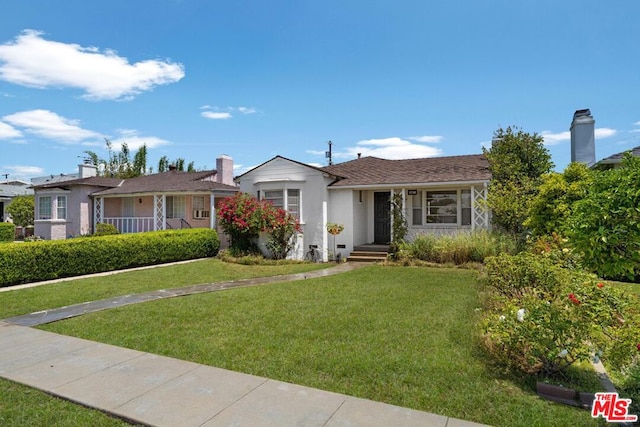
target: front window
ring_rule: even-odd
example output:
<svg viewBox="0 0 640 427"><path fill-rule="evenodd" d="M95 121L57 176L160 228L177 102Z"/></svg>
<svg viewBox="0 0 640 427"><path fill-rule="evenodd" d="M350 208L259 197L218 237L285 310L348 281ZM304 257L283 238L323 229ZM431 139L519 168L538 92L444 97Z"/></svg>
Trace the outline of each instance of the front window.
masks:
<svg viewBox="0 0 640 427"><path fill-rule="evenodd" d="M66 196L57 196L57 219L66 219Z"/></svg>
<svg viewBox="0 0 640 427"><path fill-rule="evenodd" d="M199 218L197 219L205 218L209 218L210 214L209 207L205 205L205 196L201 195L195 196L195 194L192 198L193 218Z"/></svg>
<svg viewBox="0 0 640 427"><path fill-rule="evenodd" d="M185 218L186 207L185 196L166 196L166 215L168 219L179 218Z"/></svg>
<svg viewBox="0 0 640 427"><path fill-rule="evenodd" d="M287 189L287 209L291 215L298 219L300 218L300 190L296 189Z"/></svg>
<svg viewBox="0 0 640 427"><path fill-rule="evenodd" d="M271 202L274 207L279 208L284 208L283 190L271 190L269 191L265 191L264 194L264 200Z"/></svg>
<svg viewBox="0 0 640 427"><path fill-rule="evenodd" d="M423 225L423 206L422 191L417 191L416 195L412 195L412 225L417 226Z"/></svg>
<svg viewBox="0 0 640 427"><path fill-rule="evenodd" d="M39 204L38 219L43 220L48 220L52 218L52 201L51 196L39 196Z"/></svg>
<svg viewBox="0 0 640 427"><path fill-rule="evenodd" d="M286 210L297 219L300 220L301 214L301 193L299 189L286 189L282 190L267 190L263 192L263 200L270 201L275 208L282 208Z"/></svg>
<svg viewBox="0 0 640 427"><path fill-rule="evenodd" d="M427 205L426 220L426 224L457 224L457 191L434 191L426 193L426 207Z"/></svg>

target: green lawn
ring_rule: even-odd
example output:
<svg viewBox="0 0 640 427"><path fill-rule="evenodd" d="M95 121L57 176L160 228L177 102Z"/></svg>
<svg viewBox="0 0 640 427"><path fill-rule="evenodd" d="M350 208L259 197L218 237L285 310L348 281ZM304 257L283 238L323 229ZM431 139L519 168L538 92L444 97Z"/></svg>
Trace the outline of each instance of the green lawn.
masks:
<svg viewBox="0 0 640 427"><path fill-rule="evenodd" d="M0 292L0 319L33 312L112 297L170 288L240 279L295 273L324 268L329 264L254 265L250 266L223 262L217 259L206 259L183 264L119 273L113 275L75 280L7 292Z"/></svg>
<svg viewBox="0 0 640 427"><path fill-rule="evenodd" d="M533 382L500 376L490 370L478 348L473 326L475 311L479 304L474 272L456 269L403 268L373 266L332 277L225 291L157 301L105 311L43 326L47 330L239 371L497 426L584 426L597 425L588 412L544 401L534 395Z"/></svg>
<svg viewBox="0 0 640 427"><path fill-rule="evenodd" d="M11 382L0 378L0 425L5 427L14 426L48 426L67 427L90 426L129 426L126 422L111 417L101 412L85 408L64 400L56 398L35 389Z"/></svg>

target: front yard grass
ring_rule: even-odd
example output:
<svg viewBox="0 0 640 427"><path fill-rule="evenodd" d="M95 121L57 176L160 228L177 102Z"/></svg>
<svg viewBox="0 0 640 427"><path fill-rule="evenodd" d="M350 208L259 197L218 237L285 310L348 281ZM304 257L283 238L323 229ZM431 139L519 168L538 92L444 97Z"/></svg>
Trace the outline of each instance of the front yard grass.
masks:
<svg viewBox="0 0 640 427"><path fill-rule="evenodd" d="M296 273L314 270L331 266L326 264L309 264L301 263L277 265L254 265L250 266L223 262L217 259L206 259L172 266L159 266L154 268L135 271L122 272L106 276L78 279L57 283L48 284L30 288L0 292L0 319L85 302L125 295L192 285L250 278Z"/></svg>
<svg viewBox="0 0 640 427"><path fill-rule="evenodd" d="M372 266L337 276L182 297L114 309L42 326L42 329L294 383L497 426L583 426L598 425L589 412L545 401L535 395L533 381L499 375L491 370L479 349L474 329L475 309L481 305L474 272L456 269L402 268Z"/></svg>
<svg viewBox="0 0 640 427"><path fill-rule="evenodd" d="M114 426L130 426L126 422L109 416L99 411L81 407L73 403L50 396L38 390L0 378L0 426L53 426L62 427L95 426L107 427Z"/></svg>

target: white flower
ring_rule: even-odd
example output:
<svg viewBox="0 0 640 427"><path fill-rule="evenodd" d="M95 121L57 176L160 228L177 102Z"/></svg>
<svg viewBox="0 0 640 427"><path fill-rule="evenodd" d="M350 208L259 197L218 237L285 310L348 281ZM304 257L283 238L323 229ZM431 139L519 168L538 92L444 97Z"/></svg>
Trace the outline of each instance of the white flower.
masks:
<svg viewBox="0 0 640 427"><path fill-rule="evenodd" d="M519 322L523 322L524 321L525 309L522 308L517 311L517 319Z"/></svg>
<svg viewBox="0 0 640 427"><path fill-rule="evenodd" d="M506 320L506 317L504 315L500 315L502 316L499 316L499 320L502 321Z"/></svg>
<svg viewBox="0 0 640 427"><path fill-rule="evenodd" d="M558 355L559 358L564 358L568 355L568 351L565 349L563 349Z"/></svg>

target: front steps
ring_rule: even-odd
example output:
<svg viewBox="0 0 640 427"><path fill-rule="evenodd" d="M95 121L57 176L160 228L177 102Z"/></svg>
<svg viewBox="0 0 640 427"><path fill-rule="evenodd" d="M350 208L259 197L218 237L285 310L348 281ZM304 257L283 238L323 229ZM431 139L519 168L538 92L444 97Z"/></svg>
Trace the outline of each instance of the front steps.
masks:
<svg viewBox="0 0 640 427"><path fill-rule="evenodd" d="M347 261L356 262L383 262L387 260L389 245L366 244L368 245L361 245L355 247L353 252L347 257Z"/></svg>

